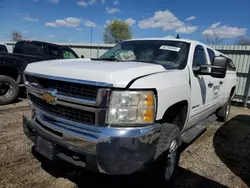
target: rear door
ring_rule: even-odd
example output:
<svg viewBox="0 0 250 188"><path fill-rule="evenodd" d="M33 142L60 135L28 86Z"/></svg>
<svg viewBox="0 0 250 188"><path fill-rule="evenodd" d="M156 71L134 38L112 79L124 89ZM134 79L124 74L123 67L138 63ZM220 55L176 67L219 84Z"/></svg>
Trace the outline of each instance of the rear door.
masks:
<svg viewBox="0 0 250 188"><path fill-rule="evenodd" d="M208 59L207 54L204 47L201 45L196 45L194 49L193 56L193 69L194 70L190 70L191 92L191 107L189 121L189 125L187 126L192 126L198 123L202 120L209 116L212 112L210 107L212 102L212 90L213 85L212 80L210 75L209 75L205 73L209 73L209 68L203 69L202 72L198 73L195 72L194 69L199 66L202 65L210 64L210 62Z"/></svg>

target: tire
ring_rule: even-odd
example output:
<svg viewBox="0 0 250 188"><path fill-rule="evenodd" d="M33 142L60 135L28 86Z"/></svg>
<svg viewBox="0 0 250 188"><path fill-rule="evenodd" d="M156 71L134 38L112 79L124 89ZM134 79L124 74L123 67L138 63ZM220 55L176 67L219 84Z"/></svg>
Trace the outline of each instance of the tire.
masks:
<svg viewBox="0 0 250 188"><path fill-rule="evenodd" d="M181 144L181 133L179 128L173 124L163 123L162 126L162 133L159 139L157 147L156 156L156 163L157 173L159 176L161 180L165 180L169 183L172 181L175 173L176 167L178 166L180 153L179 148Z"/></svg>
<svg viewBox="0 0 250 188"><path fill-rule="evenodd" d="M218 118L219 121L223 122L227 122L230 112L231 108L231 98L230 96L226 104L222 107L221 108L216 114Z"/></svg>
<svg viewBox="0 0 250 188"><path fill-rule="evenodd" d="M11 102L15 101L17 97L19 92L19 88L18 85L14 79L8 76L6 76L0 75L0 105L10 104Z"/></svg>

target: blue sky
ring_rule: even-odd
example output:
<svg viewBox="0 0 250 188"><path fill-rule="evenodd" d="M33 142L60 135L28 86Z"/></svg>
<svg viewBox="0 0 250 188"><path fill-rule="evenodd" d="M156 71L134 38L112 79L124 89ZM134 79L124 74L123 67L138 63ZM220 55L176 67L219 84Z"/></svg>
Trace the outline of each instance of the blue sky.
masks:
<svg viewBox="0 0 250 188"><path fill-rule="evenodd" d="M133 38L152 37L162 37L175 36L178 32L182 38L186 38L204 41L204 35L211 36L216 35L223 39L223 43L228 44L233 43L236 37L243 35L250 36L250 0L187 0L0 0L0 41L11 40L11 32L15 30L22 32L25 38L36 40L43 40L55 42L90 42L90 25L93 29L93 42L102 42L102 35L105 25L115 18L125 21L131 25Z"/></svg>

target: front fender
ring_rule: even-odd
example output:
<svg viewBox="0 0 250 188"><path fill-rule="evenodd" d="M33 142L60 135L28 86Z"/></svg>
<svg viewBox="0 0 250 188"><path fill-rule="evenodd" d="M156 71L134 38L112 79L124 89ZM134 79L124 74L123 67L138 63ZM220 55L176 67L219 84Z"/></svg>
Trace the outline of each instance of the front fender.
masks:
<svg viewBox="0 0 250 188"><path fill-rule="evenodd" d="M182 70L167 70L163 72L154 74L144 77L138 79L129 87L132 89L156 89L157 91L157 100L158 98L157 111L156 120L158 120L162 119L165 112L172 105L184 100L188 101L188 104L190 104L190 100L190 96L191 90L189 82L189 76L187 68ZM190 110L189 108L188 111Z"/></svg>

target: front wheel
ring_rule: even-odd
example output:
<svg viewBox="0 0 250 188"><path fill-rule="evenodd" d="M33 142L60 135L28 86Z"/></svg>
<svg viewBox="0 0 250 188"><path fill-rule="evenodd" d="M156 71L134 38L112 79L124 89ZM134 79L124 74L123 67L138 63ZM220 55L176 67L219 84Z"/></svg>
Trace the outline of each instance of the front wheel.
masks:
<svg viewBox="0 0 250 188"><path fill-rule="evenodd" d="M162 133L158 142L157 150L156 155L159 155L156 157L160 157L157 160L157 169L159 177L164 180L168 182L171 182L174 176L177 165L178 166L180 154L179 149L180 144L181 146L181 136L180 129L176 126L172 124L163 123L162 126Z"/></svg>
<svg viewBox="0 0 250 188"><path fill-rule="evenodd" d="M170 181L172 178L174 174L175 169L177 166L179 162L179 156L177 140L173 140L171 143L169 150L166 155L165 164L165 166L164 177L166 181Z"/></svg>
<svg viewBox="0 0 250 188"><path fill-rule="evenodd" d="M0 75L0 105L3 105L8 104L14 101L17 97L19 92L19 88L18 85L14 79L8 76L6 76Z"/></svg>

